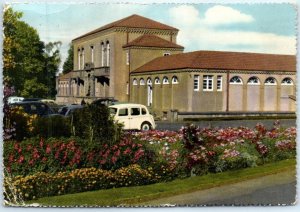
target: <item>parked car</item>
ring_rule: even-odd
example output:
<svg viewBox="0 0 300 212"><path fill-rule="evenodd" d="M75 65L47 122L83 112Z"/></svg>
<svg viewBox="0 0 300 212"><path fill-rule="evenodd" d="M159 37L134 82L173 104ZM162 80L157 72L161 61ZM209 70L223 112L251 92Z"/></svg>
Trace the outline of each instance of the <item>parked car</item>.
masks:
<svg viewBox="0 0 300 212"><path fill-rule="evenodd" d="M46 116L55 115L55 114L51 108L46 104L38 101L21 101L23 102L19 102L12 104L11 103L11 107L22 107L24 111L25 112L29 114L35 114L39 116Z"/></svg>
<svg viewBox="0 0 300 212"><path fill-rule="evenodd" d="M80 109L84 107L83 105L66 105L59 109L58 113L64 116L69 116L76 110Z"/></svg>
<svg viewBox="0 0 300 212"><path fill-rule="evenodd" d="M23 101L24 99L24 97L10 96L8 99L8 104L11 104Z"/></svg>
<svg viewBox="0 0 300 212"><path fill-rule="evenodd" d="M101 98L93 101L92 104L99 105L103 105L108 106L116 104L116 103L119 101L113 98L109 98L109 97L107 98Z"/></svg>
<svg viewBox="0 0 300 212"><path fill-rule="evenodd" d="M55 102L55 101L51 99L41 99L40 101L47 104L53 104L54 106Z"/></svg>
<svg viewBox="0 0 300 212"><path fill-rule="evenodd" d="M153 116L150 114L146 106L139 104L134 104L128 103L130 104L120 104L109 106L110 113L114 116L114 120L124 124L124 129L129 130L141 130L145 131L153 129L156 127Z"/></svg>
<svg viewBox="0 0 300 212"><path fill-rule="evenodd" d="M39 98L24 98L23 101L26 102L40 101L43 99Z"/></svg>

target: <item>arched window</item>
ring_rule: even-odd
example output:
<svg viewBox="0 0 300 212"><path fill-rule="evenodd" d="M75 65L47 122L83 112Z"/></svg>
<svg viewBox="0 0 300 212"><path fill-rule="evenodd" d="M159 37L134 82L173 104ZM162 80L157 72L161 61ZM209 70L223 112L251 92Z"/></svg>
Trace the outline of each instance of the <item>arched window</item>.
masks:
<svg viewBox="0 0 300 212"><path fill-rule="evenodd" d="M143 78L141 78L140 81L140 85L145 85L145 82Z"/></svg>
<svg viewBox="0 0 300 212"><path fill-rule="evenodd" d="M254 76L252 78L251 76L248 80L247 84L252 85L260 85L260 82L258 78Z"/></svg>
<svg viewBox="0 0 300 212"><path fill-rule="evenodd" d="M230 84L243 84L243 83L242 79L238 76L235 76L230 79Z"/></svg>
<svg viewBox="0 0 300 212"><path fill-rule="evenodd" d="M164 76L166 77L163 77L163 84L169 84L169 82L168 77Z"/></svg>
<svg viewBox="0 0 300 212"><path fill-rule="evenodd" d="M155 80L155 84L160 84L160 80L159 77L156 77Z"/></svg>
<svg viewBox="0 0 300 212"><path fill-rule="evenodd" d="M147 78L147 85L152 85L152 81L151 78Z"/></svg>
<svg viewBox="0 0 300 212"><path fill-rule="evenodd" d="M273 77L269 77L265 80L264 84L267 85L277 85L277 82L275 78Z"/></svg>
<svg viewBox="0 0 300 212"><path fill-rule="evenodd" d="M291 78L287 77L288 78L284 78L281 83L281 85L293 85L293 80Z"/></svg>
<svg viewBox="0 0 300 212"><path fill-rule="evenodd" d="M78 70L82 69L81 68L81 55L80 48L78 48L78 59L77 57L78 61Z"/></svg>
<svg viewBox="0 0 300 212"><path fill-rule="evenodd" d="M172 79L172 84L178 84L179 83L178 78L177 76L173 76Z"/></svg>
<svg viewBox="0 0 300 212"><path fill-rule="evenodd" d="M85 61L85 55L84 48L81 49L82 57L82 69L84 69Z"/></svg>
<svg viewBox="0 0 300 212"><path fill-rule="evenodd" d="M106 65L104 63L105 59L104 61L105 53L105 49L103 41L101 44L101 65L102 67Z"/></svg>
<svg viewBox="0 0 300 212"><path fill-rule="evenodd" d="M133 85L138 85L137 79L135 77L133 80Z"/></svg>
<svg viewBox="0 0 300 212"><path fill-rule="evenodd" d="M110 66L110 46L109 41L106 42L106 46L107 52L106 50L107 55L107 59L106 57L107 61L107 66Z"/></svg>

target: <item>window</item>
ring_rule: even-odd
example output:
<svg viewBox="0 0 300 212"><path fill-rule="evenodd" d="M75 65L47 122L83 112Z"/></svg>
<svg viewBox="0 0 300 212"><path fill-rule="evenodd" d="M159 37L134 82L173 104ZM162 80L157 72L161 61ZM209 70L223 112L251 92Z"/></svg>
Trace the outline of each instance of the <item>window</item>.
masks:
<svg viewBox="0 0 300 212"><path fill-rule="evenodd" d="M79 48L78 50L78 68L80 71L81 67L81 53Z"/></svg>
<svg viewBox="0 0 300 212"><path fill-rule="evenodd" d="M243 84L243 83L240 77L236 76L232 77L230 80L230 84Z"/></svg>
<svg viewBox="0 0 300 212"><path fill-rule="evenodd" d="M293 82L291 78L284 78L281 83L283 85L293 85Z"/></svg>
<svg viewBox="0 0 300 212"><path fill-rule="evenodd" d="M199 91L199 87L200 77L199 75L194 75L194 91Z"/></svg>
<svg viewBox="0 0 300 212"><path fill-rule="evenodd" d="M168 76L167 78L166 75L163 79L163 84L169 84Z"/></svg>
<svg viewBox="0 0 300 212"><path fill-rule="evenodd" d="M143 78L141 78L140 81L140 85L145 85L145 82Z"/></svg>
<svg viewBox="0 0 300 212"><path fill-rule="evenodd" d="M167 52L162 55L164 56L169 56L170 54L171 53Z"/></svg>
<svg viewBox="0 0 300 212"><path fill-rule="evenodd" d="M172 84L178 84L178 80L177 76L173 76L172 79Z"/></svg>
<svg viewBox="0 0 300 212"><path fill-rule="evenodd" d="M126 65L129 65L130 59L129 52L126 52Z"/></svg>
<svg viewBox="0 0 300 212"><path fill-rule="evenodd" d="M84 69L85 59L85 54L84 49L83 47L81 51L82 53L82 63L81 66L82 64L82 69Z"/></svg>
<svg viewBox="0 0 300 212"><path fill-rule="evenodd" d="M155 84L160 84L160 80L159 77L156 77L155 80Z"/></svg>
<svg viewBox="0 0 300 212"><path fill-rule="evenodd" d="M222 91L222 76L217 76L217 91Z"/></svg>
<svg viewBox="0 0 300 212"><path fill-rule="evenodd" d="M117 108L109 108L110 114L115 115L117 112Z"/></svg>
<svg viewBox="0 0 300 212"><path fill-rule="evenodd" d="M128 109L126 108L121 108L123 109L119 109L119 114L117 115L122 116L128 116Z"/></svg>
<svg viewBox="0 0 300 212"><path fill-rule="evenodd" d="M140 108L131 108L131 115L134 116L140 115Z"/></svg>
<svg viewBox="0 0 300 212"><path fill-rule="evenodd" d="M104 63L105 59L104 61L105 51L104 44L102 41L101 46L101 65L102 67L106 65Z"/></svg>
<svg viewBox="0 0 300 212"><path fill-rule="evenodd" d="M275 79L276 78L270 77L266 79L264 83L266 85L277 85L277 83Z"/></svg>
<svg viewBox="0 0 300 212"><path fill-rule="evenodd" d="M146 115L147 114L147 110L144 108L142 108L142 115Z"/></svg>
<svg viewBox="0 0 300 212"><path fill-rule="evenodd" d="M135 77L133 80L133 85L138 85L137 79Z"/></svg>
<svg viewBox="0 0 300 212"><path fill-rule="evenodd" d="M93 64L94 60L94 46L90 46L91 52L91 61Z"/></svg>
<svg viewBox="0 0 300 212"><path fill-rule="evenodd" d="M260 85L260 81L259 80L257 77L250 77L248 80L247 84L252 85Z"/></svg>
<svg viewBox="0 0 300 212"><path fill-rule="evenodd" d="M203 91L212 91L213 89L213 76L211 75L204 75L203 78Z"/></svg>
<svg viewBox="0 0 300 212"><path fill-rule="evenodd" d="M107 54L107 59L106 57L107 61L107 66L110 66L110 45L108 40L106 44Z"/></svg>
<svg viewBox="0 0 300 212"><path fill-rule="evenodd" d="M147 85L152 85L152 81L151 78L148 78L147 81Z"/></svg>

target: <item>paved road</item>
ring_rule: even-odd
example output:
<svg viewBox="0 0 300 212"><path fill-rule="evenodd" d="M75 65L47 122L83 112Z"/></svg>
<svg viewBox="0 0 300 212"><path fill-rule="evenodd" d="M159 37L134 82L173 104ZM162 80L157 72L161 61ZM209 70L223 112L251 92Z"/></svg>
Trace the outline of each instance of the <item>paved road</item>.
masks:
<svg viewBox="0 0 300 212"><path fill-rule="evenodd" d="M284 172L249 180L233 184L193 192L160 199L144 203L141 205L156 206L162 206L167 205L176 206L187 206L185 205L193 206L208 205L212 206L217 205L276 205L288 204L286 205L294 204L296 196L296 182L295 171Z"/></svg>
<svg viewBox="0 0 300 212"><path fill-rule="evenodd" d="M243 126L247 127L252 128L258 123L262 123L269 129L273 127L273 124L276 119L272 119L266 120L267 119L263 120L234 120L214 121L207 121L191 122L194 124L202 128L207 127L217 127L221 128L228 127L236 127ZM158 121L156 122L157 126L157 130L170 130L177 131L178 129L190 122L176 122L172 123L168 122ZM296 126L296 119L281 119L280 121L281 125L285 127Z"/></svg>

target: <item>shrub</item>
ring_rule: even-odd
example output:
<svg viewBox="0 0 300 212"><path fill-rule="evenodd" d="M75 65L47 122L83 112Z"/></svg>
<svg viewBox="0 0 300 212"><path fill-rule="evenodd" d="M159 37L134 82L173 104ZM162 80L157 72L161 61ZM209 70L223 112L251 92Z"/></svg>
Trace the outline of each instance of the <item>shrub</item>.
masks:
<svg viewBox="0 0 300 212"><path fill-rule="evenodd" d="M73 135L82 138L88 139L91 143L93 142L99 144L108 144L112 145L119 141L122 133L121 126L114 123L113 119L110 115L108 107L99 105L91 104L81 109L77 110L72 114L71 121L72 131Z"/></svg>
<svg viewBox="0 0 300 212"><path fill-rule="evenodd" d="M34 136L40 136L45 138L54 137L54 138L61 137L69 137L71 134L71 130L70 121L69 119L62 116L50 116L48 117L38 117L33 123L33 132L32 132Z"/></svg>

